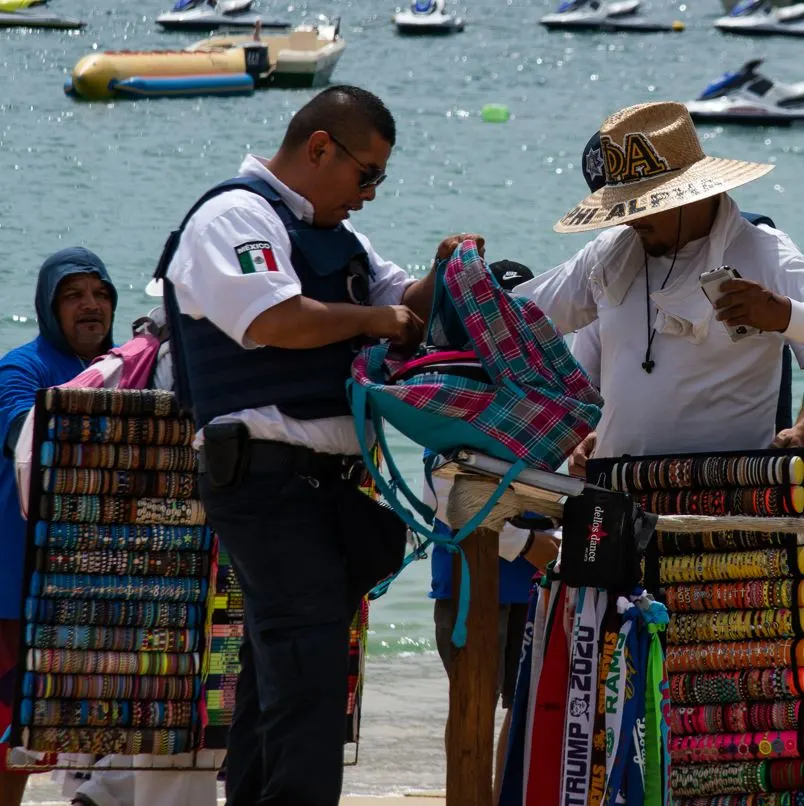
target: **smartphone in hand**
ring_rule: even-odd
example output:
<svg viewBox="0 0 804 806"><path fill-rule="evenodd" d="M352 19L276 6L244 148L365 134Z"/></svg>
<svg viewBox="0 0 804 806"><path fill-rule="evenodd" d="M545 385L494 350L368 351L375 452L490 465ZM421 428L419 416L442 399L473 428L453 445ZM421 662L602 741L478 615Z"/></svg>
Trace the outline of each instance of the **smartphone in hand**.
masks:
<svg viewBox="0 0 804 806"><path fill-rule="evenodd" d="M699 280L703 292L714 306L715 302L727 292L720 291L720 286L729 279L740 279L741 276L737 270L729 266L722 266L716 269L705 272L700 275ZM731 326L722 321L721 323L726 329L732 341L736 342L760 332L757 328L745 325L739 325Z"/></svg>

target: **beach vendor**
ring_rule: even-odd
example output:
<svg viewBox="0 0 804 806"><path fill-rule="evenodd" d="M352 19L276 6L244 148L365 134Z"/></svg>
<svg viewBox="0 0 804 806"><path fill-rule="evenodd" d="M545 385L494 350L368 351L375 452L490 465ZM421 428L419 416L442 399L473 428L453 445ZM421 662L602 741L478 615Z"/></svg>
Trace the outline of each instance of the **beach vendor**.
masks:
<svg viewBox="0 0 804 806"><path fill-rule="evenodd" d="M14 469L14 449L25 418L34 404L37 390L64 383L77 375L95 358L108 350L112 342L111 334L117 293L105 266L99 257L87 249L76 247L59 251L44 262L39 272L35 295L39 335L33 340L8 352L0 361L0 436L3 448L0 458L0 509L3 526L0 537L3 561L0 565L0 736L10 724L20 636L20 610L26 527L20 512ZM21 804L28 775L6 768L7 745L0 745L0 806L17 806Z"/></svg>
<svg viewBox="0 0 804 806"><path fill-rule="evenodd" d="M798 444L798 429L792 427L792 355L790 347L786 344L782 357L782 368L775 420L777 434L773 444L778 447ZM601 380L601 356L600 323L599 318L576 332L573 337L571 350L574 356L584 368L595 386L599 388ZM581 157L581 166L584 179L591 193L603 188L606 183L600 137L596 131L586 144ZM585 464L594 449L596 437L594 431L576 450L568 462L571 475L585 476ZM758 226L775 229L773 222L767 217L748 214L747 219Z"/></svg>
<svg viewBox="0 0 804 806"><path fill-rule="evenodd" d="M279 149L271 159L247 155L235 184L214 190L186 220L178 240L172 236L160 266L166 273L165 291L179 398L189 391L201 447L201 496L210 522L229 552L246 600L246 629L234 717L229 736L226 783L228 805L337 806L341 788L347 685L348 625L363 594L401 563L406 531L395 516L358 490L360 449L344 391L355 349L366 338L386 338L403 347L419 344L431 303L433 276L416 281L378 253L345 219L374 199L396 139L394 118L378 97L354 86L332 86L312 99L293 116ZM443 240L437 256L448 257L463 237ZM249 707L257 690L259 709Z"/></svg>
<svg viewBox="0 0 804 806"><path fill-rule="evenodd" d="M558 547L550 520L545 518L522 518L518 526L507 522L499 534L499 582L498 653L489 655L489 662L497 662L498 692L505 713L497 746L494 781L495 803L498 798L507 747L513 699L533 577L537 569L542 569L557 556ZM431 554L431 589L429 595L434 601L434 617L436 646L445 669L449 675L453 631L457 613L452 591L453 555L442 546L434 545ZM489 268L503 289L509 290L533 277L532 270L520 263L508 259L490 263ZM436 508L435 528L450 533L449 526L444 522L447 503L452 485L448 480L433 476L433 491L425 484L424 500Z"/></svg>
<svg viewBox="0 0 804 806"><path fill-rule="evenodd" d="M599 320L600 356L600 387L605 403L595 439L584 443L587 454L593 447L597 456L635 455L766 448L773 439L784 343L790 343L801 366L804 358L804 256L783 231L748 223L726 192L766 174L773 166L705 156L686 108L678 103L655 103L626 108L607 119L600 130L602 167L606 184L586 198L555 225L556 232L606 230L565 263L516 288L516 293L536 301L566 333ZM727 264L739 271L741 278L722 283L723 294L714 307L700 289L699 275ZM733 343L724 325L757 327L761 332ZM793 426L797 434L804 432L802 420Z"/></svg>

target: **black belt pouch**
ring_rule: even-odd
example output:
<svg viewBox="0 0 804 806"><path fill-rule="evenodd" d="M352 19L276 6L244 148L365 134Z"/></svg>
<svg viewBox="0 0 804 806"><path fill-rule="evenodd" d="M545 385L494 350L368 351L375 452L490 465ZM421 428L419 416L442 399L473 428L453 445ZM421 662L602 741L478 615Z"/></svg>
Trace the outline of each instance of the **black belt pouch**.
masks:
<svg viewBox="0 0 804 806"><path fill-rule="evenodd" d="M204 453L206 470L213 487L217 489L232 488L239 484L249 469L251 439L246 425L241 422L209 424L204 429Z"/></svg>
<svg viewBox="0 0 804 806"><path fill-rule="evenodd" d="M405 552L407 528L391 509L374 500L352 484L345 484L337 502L339 533L343 553L345 557L350 589L360 595L368 593L375 585L400 568Z"/></svg>

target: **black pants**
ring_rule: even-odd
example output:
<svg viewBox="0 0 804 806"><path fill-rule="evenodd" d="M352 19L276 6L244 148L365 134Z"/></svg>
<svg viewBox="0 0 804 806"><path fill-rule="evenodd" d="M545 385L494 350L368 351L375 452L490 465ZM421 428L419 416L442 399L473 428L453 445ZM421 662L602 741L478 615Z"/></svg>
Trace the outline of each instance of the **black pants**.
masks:
<svg viewBox="0 0 804 806"><path fill-rule="evenodd" d="M246 631L241 653L242 670L238 682L235 711L229 737L226 767L227 806L337 806L341 789L346 720L349 624L361 598L375 582L397 568L404 550L404 526L388 512L343 479L307 479L289 470L267 473L249 472L238 485L220 490L212 487L207 473L201 475L200 490L210 523L228 551L245 596Z"/></svg>

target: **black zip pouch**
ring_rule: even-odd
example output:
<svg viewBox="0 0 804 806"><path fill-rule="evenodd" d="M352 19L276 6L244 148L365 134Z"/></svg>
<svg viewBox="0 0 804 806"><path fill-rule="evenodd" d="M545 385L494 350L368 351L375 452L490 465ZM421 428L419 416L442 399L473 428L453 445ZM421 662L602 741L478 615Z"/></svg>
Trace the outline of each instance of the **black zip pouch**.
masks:
<svg viewBox="0 0 804 806"><path fill-rule="evenodd" d="M205 468L213 487L218 489L236 487L241 481L250 467L250 449L251 441L248 429L243 422L210 424L204 427L204 443L203 447Z"/></svg>
<svg viewBox="0 0 804 806"><path fill-rule="evenodd" d="M587 487L580 496L568 498L564 505L563 529L559 578L571 587L598 587L616 591L627 591L639 584L641 576L641 559L655 530L656 516L646 513L634 503L630 495Z"/></svg>

